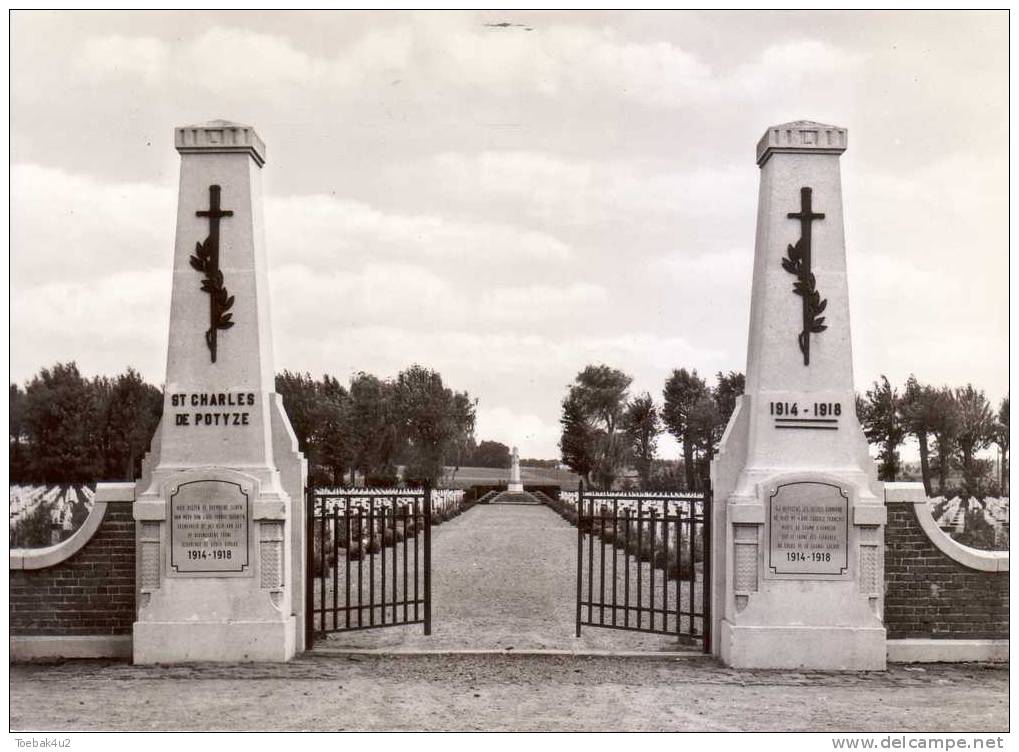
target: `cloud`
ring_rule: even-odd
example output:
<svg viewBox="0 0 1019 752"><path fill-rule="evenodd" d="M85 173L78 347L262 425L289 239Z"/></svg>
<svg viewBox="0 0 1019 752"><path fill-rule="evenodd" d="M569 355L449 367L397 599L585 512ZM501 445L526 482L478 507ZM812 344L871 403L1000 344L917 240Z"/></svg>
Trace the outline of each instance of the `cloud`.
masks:
<svg viewBox="0 0 1019 752"><path fill-rule="evenodd" d="M776 44L765 48L758 59L738 66L732 75L723 80L719 88L719 93L742 98L771 96L777 86L787 90L794 89L805 80L823 80L836 81L861 67L866 62L866 55L842 49L821 41L806 39L800 39Z"/></svg>
<svg viewBox="0 0 1019 752"><path fill-rule="evenodd" d="M252 92L267 90L286 94L305 88L316 90L354 90L362 86L408 81L429 90L469 89L493 97L505 92L523 93L561 101L600 101L608 97L659 109L695 105L733 96L763 97L777 79L791 83L834 76L852 70L861 58L823 42L808 39L773 45L729 74L720 73L694 54L669 41L629 41L610 28L556 24L538 27L530 32L481 26L472 17L443 14L442 18L420 17L414 25L396 24L371 29L330 55L314 55L300 48L286 36L217 25L176 46L151 37L102 36L86 39L71 66L75 75L92 82L138 76L148 83L198 87L226 95L240 88Z"/></svg>
<svg viewBox="0 0 1019 752"><path fill-rule="evenodd" d="M505 406L488 406L478 405L475 435L486 440L499 441L509 446L525 446L536 452L540 452L540 457L553 457L558 456L557 446L560 435L560 427L557 420L550 420L531 413L522 413Z"/></svg>
<svg viewBox="0 0 1019 752"><path fill-rule="evenodd" d="M96 82L106 79L117 80L140 78L147 83L153 84L162 82L170 69L171 59L171 47L157 38L144 36L130 37L119 35L102 36L85 39L78 53L72 58L71 67L73 74L87 81Z"/></svg>
<svg viewBox="0 0 1019 752"><path fill-rule="evenodd" d="M480 222L473 219L386 211L362 202L319 194L270 198L266 201L267 227L270 246L286 254L285 259L306 262L327 260L342 264L358 263L369 257L411 258L489 268L495 262L565 262L571 258L571 250L567 244L549 234L497 222ZM303 228L297 244L290 228L296 226Z"/></svg>
<svg viewBox="0 0 1019 752"><path fill-rule="evenodd" d="M113 182L33 164L13 165L11 173L11 268L14 285L30 284L48 277L55 265L79 278L102 277L114 270L168 268L172 255L176 197L172 186L146 183ZM410 213L388 212L362 202L322 195L265 198L270 256L277 264L297 263L320 268L360 268L379 258L422 264L442 263L444 269L473 269L475 276L497 275L519 263L566 264L572 257L570 246L551 235L502 223ZM291 228L302 227L299 237Z"/></svg>
<svg viewBox="0 0 1019 752"><path fill-rule="evenodd" d="M58 280L25 287L11 286L11 343L12 380L17 381L38 369L58 361L76 360L85 373L114 375L131 364L157 384L164 379L171 284L169 268L156 270L110 272L101 278L86 282Z"/></svg>
<svg viewBox="0 0 1019 752"><path fill-rule="evenodd" d="M606 158L597 160L570 158L549 152L512 150L500 151L485 150L479 153L443 152L423 162L403 167L419 180L428 179L441 191L459 202L476 205L494 201L508 201L535 220L576 225L599 225L605 223L631 222L634 215L660 223L674 223L679 218L695 215L699 218L732 215L732 196L754 196L756 175L744 166L724 166L709 168L670 169L649 160ZM649 228L638 224L630 232L641 232Z"/></svg>
<svg viewBox="0 0 1019 752"><path fill-rule="evenodd" d="M292 264L274 267L270 279L275 316L279 318L281 331L300 331L309 320L328 330L351 327L395 327L406 331L481 332L499 330L523 333L522 325L537 325L540 331L560 327L567 330L579 320L596 316L609 299L603 287L588 283L570 283L557 287L544 284L501 287L483 290L466 298L452 276L442 276L421 265L378 261L357 270L332 271Z"/></svg>
<svg viewBox="0 0 1019 752"><path fill-rule="evenodd" d="M60 169L30 164L17 164L11 168L11 285L25 285L49 278L56 267L69 278L106 277L123 271L168 267L172 258L175 197L170 186L125 182L105 182L86 175L72 174Z"/></svg>

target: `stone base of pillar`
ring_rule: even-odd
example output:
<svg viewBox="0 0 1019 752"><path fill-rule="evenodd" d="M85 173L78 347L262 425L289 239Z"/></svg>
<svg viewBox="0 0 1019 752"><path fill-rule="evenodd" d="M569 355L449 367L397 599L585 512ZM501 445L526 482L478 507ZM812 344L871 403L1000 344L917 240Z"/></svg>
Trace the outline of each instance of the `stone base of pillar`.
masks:
<svg viewBox="0 0 1019 752"><path fill-rule="evenodd" d="M737 668L762 669L861 670L886 670L886 630L882 627L854 627L740 626L723 619L718 639L719 655L725 665Z"/></svg>
<svg viewBox="0 0 1019 752"><path fill-rule="evenodd" d="M278 621L197 622L135 622L133 633L133 663L140 664L202 662L286 662L295 656L296 621L292 617Z"/></svg>
<svg viewBox="0 0 1019 752"><path fill-rule="evenodd" d="M511 493L522 493L524 489L522 483L516 483L510 482L507 489Z"/></svg>

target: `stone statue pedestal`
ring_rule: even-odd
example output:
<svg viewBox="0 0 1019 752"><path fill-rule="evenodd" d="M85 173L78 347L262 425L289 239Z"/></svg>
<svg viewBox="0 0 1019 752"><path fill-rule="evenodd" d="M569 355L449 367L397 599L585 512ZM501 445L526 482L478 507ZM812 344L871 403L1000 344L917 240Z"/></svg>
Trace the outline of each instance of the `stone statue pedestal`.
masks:
<svg viewBox="0 0 1019 752"><path fill-rule="evenodd" d="M745 394L739 399L712 465L713 652L729 666L752 668L884 669L886 652L883 622L883 491L855 412L839 161L848 141L845 129L802 121L769 128L757 148L761 172Z"/></svg>
<svg viewBox="0 0 1019 752"><path fill-rule="evenodd" d="M506 490L511 493L523 493L523 485L521 481L519 459L517 447L512 448L511 458L510 479Z"/></svg>
<svg viewBox="0 0 1019 752"><path fill-rule="evenodd" d="M175 248L168 356L163 416L144 466L134 506L139 577L139 613L134 628L134 662L139 663L202 661L285 661L303 646L304 506L305 464L279 398L275 393L261 194L261 170L265 156L265 146L250 127L220 121L175 130L176 146L182 157Z"/></svg>

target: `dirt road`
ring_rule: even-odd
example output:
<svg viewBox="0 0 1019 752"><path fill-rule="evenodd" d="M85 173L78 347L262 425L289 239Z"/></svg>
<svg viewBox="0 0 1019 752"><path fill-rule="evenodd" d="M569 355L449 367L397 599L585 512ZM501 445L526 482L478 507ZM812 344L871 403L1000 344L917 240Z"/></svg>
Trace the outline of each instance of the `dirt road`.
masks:
<svg viewBox="0 0 1019 752"><path fill-rule="evenodd" d="M442 730L623 731L627 730L1004 731L1008 724L1008 673L1005 667L971 666L892 667L888 672L855 674L729 670L706 658L605 658L501 656L343 657L308 655L289 664L150 667L82 661L53 665L14 665L11 672L11 729L16 730Z"/></svg>

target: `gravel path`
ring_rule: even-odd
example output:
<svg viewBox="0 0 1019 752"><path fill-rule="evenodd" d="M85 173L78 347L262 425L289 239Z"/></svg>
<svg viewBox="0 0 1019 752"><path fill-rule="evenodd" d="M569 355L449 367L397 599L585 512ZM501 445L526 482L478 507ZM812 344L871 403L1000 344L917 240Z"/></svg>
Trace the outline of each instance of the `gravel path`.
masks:
<svg viewBox="0 0 1019 752"><path fill-rule="evenodd" d="M845 673L729 670L706 658L607 658L507 656L338 657L307 654L288 664L250 665L139 666L99 661L75 661L54 665L11 665L10 726L12 730L321 730L677 731L681 730L840 731L963 731L1002 732L1008 729L1008 668L973 665L892 666L887 672Z"/></svg>
<svg viewBox="0 0 1019 752"><path fill-rule="evenodd" d="M433 528L433 635L426 637L420 624L367 631L334 633L316 645L323 648L392 649L518 649L610 650L695 650L691 642L680 642L674 637L584 626L581 638L575 637L577 530L544 505L477 505L462 515ZM673 583L664 594L671 608L675 608L676 595ZM630 569L631 587L636 588L636 564ZM623 555L618 554L618 577L623 578ZM647 589L649 567L644 564L642 581ZM338 580L342 591L345 572L340 570ZM683 594L684 605L689 600L687 584ZM620 578L617 590L622 593L624 587ZM377 572L376 589L382 586ZM595 556L601 555L596 543Z"/></svg>

